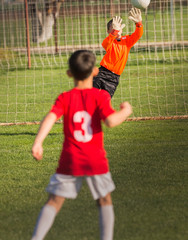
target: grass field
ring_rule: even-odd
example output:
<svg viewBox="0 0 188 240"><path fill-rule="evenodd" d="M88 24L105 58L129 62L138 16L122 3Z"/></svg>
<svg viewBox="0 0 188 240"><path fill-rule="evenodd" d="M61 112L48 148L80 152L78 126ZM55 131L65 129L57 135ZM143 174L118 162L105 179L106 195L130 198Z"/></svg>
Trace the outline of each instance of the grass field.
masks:
<svg viewBox="0 0 188 240"><path fill-rule="evenodd" d="M162 11L156 8L148 8L147 15L144 10L142 14L144 29L144 34L138 42L146 44L144 49L136 49L132 48L125 70L121 76L121 80L112 102L114 107L118 109L120 101L127 100L133 105L134 117L145 117L187 115L188 103L188 84L186 80L188 77L187 46L183 43L188 40L187 17L187 6L179 5L175 5L173 18L174 24L174 32L172 33L172 18L168 3L167 3ZM0 27L0 64L0 123L19 122L36 121L40 121L44 114L48 111L58 94L69 89L73 86L72 81L66 76L68 52L59 55L47 54L31 54L31 69L27 70L27 55L11 50L17 47L24 48L26 43L25 30L25 23L23 11L23 4L17 5L8 4L6 7L7 14L1 16L3 21ZM58 42L59 46L73 46L79 44L83 45L88 44L101 44L102 40L106 37L106 23L111 17L108 11L102 13L80 14L76 12L72 15L67 16L66 7L70 10L70 5L66 3L57 22L58 34ZM126 24L125 34L130 34L135 30L135 26L132 22L128 21L127 14L128 9L121 8L120 14ZM161 49L158 47L147 48L147 43L156 43L171 42L174 34L176 44L172 47ZM97 56L97 63L98 67L103 56L104 52L95 52ZM47 46L54 46L54 37L48 41ZM31 41L31 47L36 47L37 45ZM102 6L101 1L97 1L98 6ZM8 10L14 9L8 16ZM30 28L30 38L32 38L31 27ZM40 46L45 46L45 43L41 43ZM178 41L182 42L178 46Z"/></svg>
<svg viewBox="0 0 188 240"><path fill-rule="evenodd" d="M188 236L187 225L187 192L188 126L188 120L172 120L170 121L151 121L127 122L113 129L104 128L105 138L105 147L107 151L113 178L117 188L112 195L114 204L116 218L114 240L186 240ZM0 240L23 240L30 239L38 213L46 200L47 196L44 190L56 166L61 147L62 137L62 124L56 124L44 143L44 160L36 163L32 158L30 152L33 141L38 128L38 125L26 126L5 126L0 128L0 176L1 180L0 185ZM94 240L99 239L98 224L98 211L85 183L77 199L73 201L67 200L46 239L53 240L65 239L70 240Z"/></svg>
<svg viewBox="0 0 188 240"><path fill-rule="evenodd" d="M119 85L112 101L114 107L118 109L121 101L128 100L133 105L134 117L174 116L175 115L186 115L188 107L188 84L186 80L188 77L188 62L183 59L182 52L174 50L175 51L165 51L165 60L162 52L154 53L143 52L135 53L134 51L130 53L126 68L121 76ZM73 83L72 79L68 78L66 74L67 66L67 56L56 57L56 61L59 62L59 67L50 67L46 62L45 67L40 66L40 58L39 56L32 59L38 62L38 67L34 67L30 70L23 68L13 68L8 71L4 69L0 69L0 122L13 122L40 121L44 115L48 112L58 94L73 87ZM98 66L102 57L97 55ZM64 62L64 67L60 64Z"/></svg>
<svg viewBox="0 0 188 240"><path fill-rule="evenodd" d="M116 191L112 194L116 216L114 240L186 240L188 236L187 225L187 181L188 137L188 120L172 120L170 121L151 121L127 122L114 129L108 129L104 127L105 137L105 145L110 163L112 175L116 186ZM23 240L30 239L38 214L47 197L44 190L57 165L57 160L60 152L62 139L62 128L61 124L56 124L43 145L45 149L44 160L38 163L32 159L30 152L38 126L0 126L0 195L0 240ZM127 66L121 78L120 84L113 99L113 106L117 109L121 100L129 100L133 106L134 116L150 116L186 114L188 85L186 80L188 75L187 63L181 56L182 52L175 51L165 52L166 60L162 58L162 52L157 53L158 60L155 59L156 53L150 53L151 60L147 52L141 52L137 54L131 53ZM49 68L40 66L29 70L23 68L1 69L0 74L0 103L1 109L0 122L40 121L49 109L55 98L60 92L70 89L73 85L72 80L67 78L66 73L67 66ZM95 204L85 183L76 201L67 200L46 239L51 240L65 239L70 240L94 240L99 239L98 224L98 212ZM36 62L40 64L40 58L35 57ZM66 61L66 56L62 56L60 60ZM102 56L97 56L98 63Z"/></svg>
<svg viewBox="0 0 188 240"><path fill-rule="evenodd" d="M116 189L112 194L116 218L114 240L188 240L187 222L188 214L187 194L188 120L151 121L127 122L113 129L104 128L105 138L105 148L109 159L112 176L116 185ZM0 236L0 240L30 240L39 211L47 199L45 188L49 181L49 177L55 170L63 141L61 124L56 124L45 141L44 146L44 159L40 162L34 161L31 155L31 148L39 126L35 125L0 126ZM49 110L55 99L60 93L73 87L73 82L66 75L68 57L70 53L65 53L61 55L39 54L31 54L32 69L27 70L27 56L18 52L12 51L15 47L26 47L25 28L24 16L10 15L6 14L6 19L0 26L0 67L0 123L40 121ZM188 49L182 42L188 40L187 15L187 6L182 7L174 9L174 36L176 41L182 41L181 45L175 44L174 48L162 49L157 47L138 49L132 49L125 69L121 77L120 83L112 100L113 108L118 109L121 101L128 100L133 107L133 117L150 117L182 115L188 115L188 66L187 57ZM98 223L98 211L85 182L78 197L75 201L66 200L64 206L45 240L94 240L99 239ZM60 17L57 24L58 28L58 42L60 46L82 44L99 44L106 35L106 21L110 19L110 15L77 15L72 16ZM140 43L172 41L172 35L170 8L163 11L155 11L151 8L145 16L143 12L144 34ZM125 32L128 34L134 32L134 24L128 22L127 13L121 12L123 20L126 24ZM98 67L104 52L95 52L97 57ZM54 47L54 39L50 39L46 45ZM37 45L31 42L31 48ZM43 42L40 46L46 46Z"/></svg>

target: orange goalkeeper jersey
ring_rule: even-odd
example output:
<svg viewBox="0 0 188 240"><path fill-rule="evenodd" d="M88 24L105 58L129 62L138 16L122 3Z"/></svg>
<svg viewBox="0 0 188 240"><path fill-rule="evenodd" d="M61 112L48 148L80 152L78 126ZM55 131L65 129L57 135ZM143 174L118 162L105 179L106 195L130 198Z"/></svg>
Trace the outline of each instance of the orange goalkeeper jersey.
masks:
<svg viewBox="0 0 188 240"><path fill-rule="evenodd" d="M111 34L109 34L109 36L105 38L102 44L103 48L107 51L103 58L100 64L102 66L114 73L120 75L121 75L125 67L128 57L129 52L132 46L140 39L143 34L143 27L142 23L137 23L135 32L131 35L128 35L122 36L120 41L117 40L116 37Z"/></svg>

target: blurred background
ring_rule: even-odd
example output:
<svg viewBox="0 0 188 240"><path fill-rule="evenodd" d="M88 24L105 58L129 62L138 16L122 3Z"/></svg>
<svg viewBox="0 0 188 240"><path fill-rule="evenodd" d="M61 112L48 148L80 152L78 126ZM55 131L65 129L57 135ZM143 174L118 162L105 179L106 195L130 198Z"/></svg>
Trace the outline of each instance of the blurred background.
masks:
<svg viewBox="0 0 188 240"><path fill-rule="evenodd" d="M4 124L40 121L43 116L48 112L58 94L73 87L72 80L66 77L67 61L71 53L78 49L89 49L97 55L97 66L99 66L105 51L100 44L107 35L106 24L115 15L121 16L126 26L122 35L131 35L135 30L135 24L128 20L128 13L132 6L129 0L87 0L60 1L30 0L0 0L0 7L0 110L0 123ZM187 59L188 45L188 14L187 0L153 0L147 9L142 10L144 33L142 37L131 50L126 67L120 79L120 83L112 101L113 107L118 108L121 101L128 100L133 106L133 118L150 118L187 117L188 69Z"/></svg>

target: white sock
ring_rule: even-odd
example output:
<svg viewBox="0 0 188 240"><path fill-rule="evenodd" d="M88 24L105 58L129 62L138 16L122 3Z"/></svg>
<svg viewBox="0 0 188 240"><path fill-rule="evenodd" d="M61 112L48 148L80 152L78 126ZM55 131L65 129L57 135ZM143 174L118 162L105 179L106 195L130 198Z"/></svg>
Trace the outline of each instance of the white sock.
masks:
<svg viewBox="0 0 188 240"><path fill-rule="evenodd" d="M113 205L107 205L103 206L100 206L99 209L99 217L100 235L100 239L103 240L111 240L113 239L114 221L114 214Z"/></svg>
<svg viewBox="0 0 188 240"><path fill-rule="evenodd" d="M45 236L51 227L54 221L56 215L56 211L55 207L46 204L41 210L39 215L37 221L33 234L32 239L30 240L40 240L44 239Z"/></svg>

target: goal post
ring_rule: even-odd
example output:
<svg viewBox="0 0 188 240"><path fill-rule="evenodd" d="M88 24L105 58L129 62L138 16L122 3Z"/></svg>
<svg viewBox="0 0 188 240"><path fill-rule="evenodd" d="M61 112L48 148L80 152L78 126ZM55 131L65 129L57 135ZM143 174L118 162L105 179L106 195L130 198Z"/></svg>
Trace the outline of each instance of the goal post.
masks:
<svg viewBox="0 0 188 240"><path fill-rule="evenodd" d="M121 16L126 26L123 30L123 35L131 35L135 29L135 24L128 20L128 13L132 6L129 0L76 0L70 1L36 0L7 0L0 3L0 120L0 124L9 124L38 123L49 110L58 94L73 87L73 81L66 76L68 58L73 51L80 49L87 49L93 51L96 55L98 67L105 53L101 43L107 35L106 23L115 15ZM144 34L135 46L130 51L127 64L123 73L120 78L120 82L112 100L113 107L118 109L121 101L129 101L133 107L132 120L153 119L163 119L186 118L188 114L188 61L187 57L188 49L188 22L187 18L188 6L188 0L153 0L147 9L142 11ZM28 69L28 41L30 41L30 69ZM26 16L25 1L28 3L28 22Z"/></svg>
<svg viewBox="0 0 188 240"><path fill-rule="evenodd" d="M27 45L26 43L27 49L28 62L28 66L29 70L31 67L31 63L30 50L30 41L29 28L29 24L28 9L28 4L27 0L23 0L26 1L23 3L25 3L24 7L25 5L25 17L26 25L25 23L26 27L26 39Z"/></svg>

